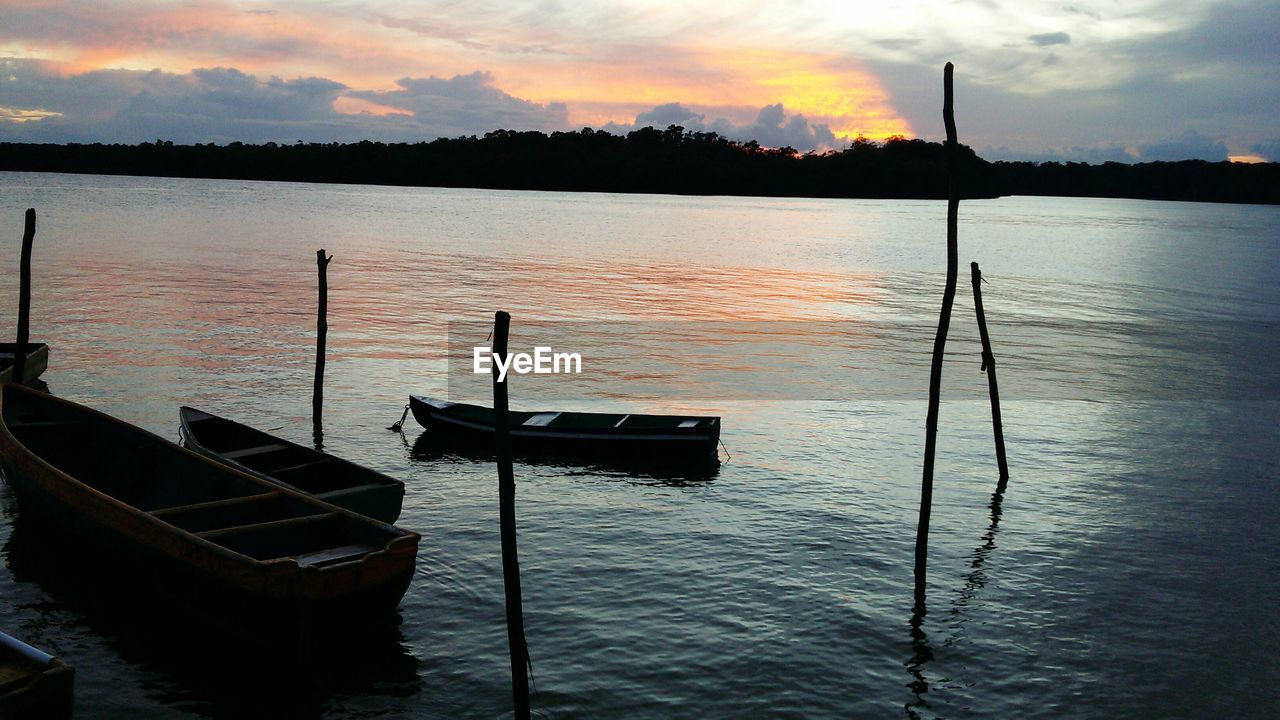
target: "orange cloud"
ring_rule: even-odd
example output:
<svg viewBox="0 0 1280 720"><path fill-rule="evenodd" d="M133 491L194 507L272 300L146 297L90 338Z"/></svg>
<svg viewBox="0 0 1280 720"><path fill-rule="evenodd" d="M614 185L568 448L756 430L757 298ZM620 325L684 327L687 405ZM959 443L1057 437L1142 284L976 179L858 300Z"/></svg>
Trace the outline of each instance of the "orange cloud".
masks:
<svg viewBox="0 0 1280 720"><path fill-rule="evenodd" d="M518 22L489 24L465 15L413 20L391 18L355 4L340 9L302 5L280 10L251 11L226 0L198 0L182 3L142 0L125 4L94 2L77 4L39 0L11 0L5 12L15 19L9 32L0 27L0 39L20 56L56 61L65 75L107 68L185 72L198 68L233 67L250 74L283 77L320 76L342 83L356 91L396 91L399 78L464 75L480 70L492 74L495 85L511 95L540 104L565 103L571 126L631 123L637 114L676 101L714 119L722 117L736 123L750 122L763 106L781 103L790 114L802 114L812 123L826 124L837 136L878 138L914 134L877 78L858 63L837 55L756 47L701 47L677 40L619 40L620 28L576 42L573 33L543 25L526 26ZM350 98L334 109L346 114L396 114L396 110L358 104ZM643 24L644 17L630 16L626 25Z"/></svg>
<svg viewBox="0 0 1280 720"><path fill-rule="evenodd" d="M333 110L341 114L352 115L366 114L381 117L395 115L412 116L412 111L370 101L366 99L349 96L340 96L333 101Z"/></svg>
<svg viewBox="0 0 1280 720"><path fill-rule="evenodd" d="M0 26L0 39L9 53L18 57L55 61L60 73L68 75L103 69L160 70L181 73L199 68L232 67L251 73L289 77L322 75L367 89L394 89L394 80L406 74L418 74L428 67L450 70L455 63L433 63L445 57L427 48L399 41L377 26L317 8L299 8L289 11L247 11L228 2L205 0L185 3L141 2L124 5L96 2L76 6L66 3L17 0L4 11L15 21L8 27ZM457 72L473 70L469 61L457 64Z"/></svg>
<svg viewBox="0 0 1280 720"><path fill-rule="evenodd" d="M890 97L874 75L847 59L829 55L746 48L710 51L683 49L650 50L632 60L595 63L578 58L571 65L554 61L494 70L505 90L537 102L566 102L574 125L601 125L608 122L629 123L638 114L659 104L676 101L737 121L747 121L765 105L782 103L788 112L803 114L812 122L827 123L836 135L880 139L893 135L913 135L910 124L896 112Z"/></svg>
<svg viewBox="0 0 1280 720"><path fill-rule="evenodd" d="M47 118L63 116L60 112L37 109L31 109L0 107L0 123L7 122L19 123L37 121Z"/></svg>

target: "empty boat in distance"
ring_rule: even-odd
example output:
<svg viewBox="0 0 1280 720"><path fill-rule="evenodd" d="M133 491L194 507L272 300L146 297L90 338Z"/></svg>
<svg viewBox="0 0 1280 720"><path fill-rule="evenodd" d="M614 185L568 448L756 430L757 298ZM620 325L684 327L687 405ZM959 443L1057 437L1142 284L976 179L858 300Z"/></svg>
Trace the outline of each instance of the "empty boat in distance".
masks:
<svg viewBox="0 0 1280 720"><path fill-rule="evenodd" d="M274 436L254 428L189 407L180 408L181 431L186 445L191 450L239 469L289 487L351 511L385 522L394 523L400 514L405 490L403 482L343 459Z"/></svg>
<svg viewBox="0 0 1280 720"><path fill-rule="evenodd" d="M513 412L509 413L510 434L513 450L517 452L546 452L564 456L575 455L594 458L609 458L670 464L696 463L703 464L715 461L720 429L720 418L708 416L620 414L573 412ZM493 438L496 414L492 408L410 395L410 408L416 420L427 430L481 438Z"/></svg>

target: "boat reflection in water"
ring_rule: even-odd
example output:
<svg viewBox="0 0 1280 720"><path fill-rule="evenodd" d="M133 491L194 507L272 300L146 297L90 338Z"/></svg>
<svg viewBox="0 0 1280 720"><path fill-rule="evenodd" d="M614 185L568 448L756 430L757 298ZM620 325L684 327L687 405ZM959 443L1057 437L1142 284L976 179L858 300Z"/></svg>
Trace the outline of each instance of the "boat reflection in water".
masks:
<svg viewBox="0 0 1280 720"><path fill-rule="evenodd" d="M233 717L319 717L334 698L356 696L375 706L381 696L405 697L420 692L419 661L408 649L399 612L392 614L384 624L355 633L323 633L307 644L269 641L212 623L183 604L149 591L156 579L142 567L119 563L119 558L98 548L75 543L15 506L10 512L11 533L0 551L15 582L36 584L51 600L41 614L47 621L67 625L58 632L65 637L89 635L94 639L76 643L81 649L102 642L114 658L105 663L101 650L87 650L96 661L78 664L71 650L64 659L77 665L77 675L87 683L110 683L122 662L154 675L141 689L152 699L163 704L181 704L201 715ZM91 717L99 716L93 698L78 700L77 710Z"/></svg>
<svg viewBox="0 0 1280 720"><path fill-rule="evenodd" d="M675 461L661 456L646 458L622 455L612 457L604 455L585 458L579 454L567 454L547 446L530 445L514 451L515 458L525 464L562 468L566 475L589 475L622 479L643 484L653 483L676 486L706 482L715 478L719 473L721 464L717 456L709 456L703 461L692 465L686 460ZM409 448L410 459L419 462L471 462L491 463L497 460L492 437L464 435L426 431L420 433Z"/></svg>

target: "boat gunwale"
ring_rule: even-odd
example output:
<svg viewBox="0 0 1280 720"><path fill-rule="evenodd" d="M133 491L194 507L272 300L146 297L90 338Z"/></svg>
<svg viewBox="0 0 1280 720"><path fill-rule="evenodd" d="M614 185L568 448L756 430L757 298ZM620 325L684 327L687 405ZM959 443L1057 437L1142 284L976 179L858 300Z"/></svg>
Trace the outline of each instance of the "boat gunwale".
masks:
<svg viewBox="0 0 1280 720"><path fill-rule="evenodd" d="M533 427L513 426L508 430L513 437L536 438L542 439L622 442L670 442L709 443L718 439L720 422L719 416L645 415L649 417L665 417L704 420L709 421L705 426L684 428L672 427L652 427L628 428L622 432L616 432L617 427L583 428L566 428L562 430L549 427ZM416 401L425 407L432 419L457 426L489 433L496 432L493 426L448 414L447 409L434 404L434 399L419 395L410 395L411 401ZM464 405L484 409L489 408L461 403L452 403L449 405ZM681 434L680 429L689 431Z"/></svg>
<svg viewBox="0 0 1280 720"><path fill-rule="evenodd" d="M26 359L25 381L20 378L16 380L12 377L19 343L13 342L1 342L0 347L0 382L12 382L19 383L30 382L40 377L47 369L50 350L47 342L30 342L26 343L27 348Z"/></svg>
<svg viewBox="0 0 1280 720"><path fill-rule="evenodd" d="M200 449L192 451L206 458L232 466L248 474L264 479L273 484L279 484L304 495L323 500L320 496L329 492L342 492L372 486L383 488L399 487L403 495L405 483L380 472L343 458L311 448L240 423L184 404L179 409L180 426L185 440ZM366 475L375 477L381 482L375 483L367 482L342 487L320 493L309 493L284 480L273 477L271 473L256 469L239 462L237 458L228 458L201 442L191 428L187 411L201 414L210 419L222 422L273 438L286 447L280 449L295 449L322 456L325 460L332 461L346 467L353 467ZM218 459L210 458L205 452L217 455Z"/></svg>

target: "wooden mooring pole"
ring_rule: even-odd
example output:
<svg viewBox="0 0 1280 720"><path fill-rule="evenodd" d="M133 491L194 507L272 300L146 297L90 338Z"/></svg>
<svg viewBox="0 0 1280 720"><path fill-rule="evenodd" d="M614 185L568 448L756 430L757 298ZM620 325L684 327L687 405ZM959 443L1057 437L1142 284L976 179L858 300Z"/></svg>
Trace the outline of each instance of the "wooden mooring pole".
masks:
<svg viewBox="0 0 1280 720"><path fill-rule="evenodd" d="M943 116L946 132L945 148L948 179L947 252L947 272L944 293L933 351L931 368L920 508L916 542L914 575L915 581L915 602L917 614L924 612L929 523L930 519L942 368L946 341L957 282L958 264L957 218L960 195L956 175L956 163L958 147L953 108L953 65L949 61L944 67L944 99Z"/></svg>
<svg viewBox="0 0 1280 720"><path fill-rule="evenodd" d="M36 224L36 214L34 208L28 208L25 213L24 231L21 250L19 307L14 364L11 377L13 382L21 384L23 382L29 337L29 326L31 295L31 256Z"/></svg>
<svg viewBox="0 0 1280 720"><path fill-rule="evenodd" d="M496 361L492 370L495 422L495 436L499 483L500 522L505 603L509 647L515 720L529 720L531 715L527 674L528 654L524 631L516 530L514 477L509 422L508 388L505 381L500 381ZM495 315L492 354L495 359L502 358L504 363L507 355L510 314L499 310Z"/></svg>
<svg viewBox="0 0 1280 720"><path fill-rule="evenodd" d="M996 369L985 318L980 287L982 278L978 263L972 261L971 266L972 283L976 316L982 344L982 362L981 369L987 374L991 404L994 436L999 475L997 494L1004 493L1009 475L1004 442Z"/></svg>
<svg viewBox="0 0 1280 720"><path fill-rule="evenodd" d="M326 349L327 325L327 266L332 259L332 255L326 256L324 248L317 250L316 257L318 272L318 303L316 360L313 389L313 433L316 446L319 450L323 443L322 419L323 391Z"/></svg>

